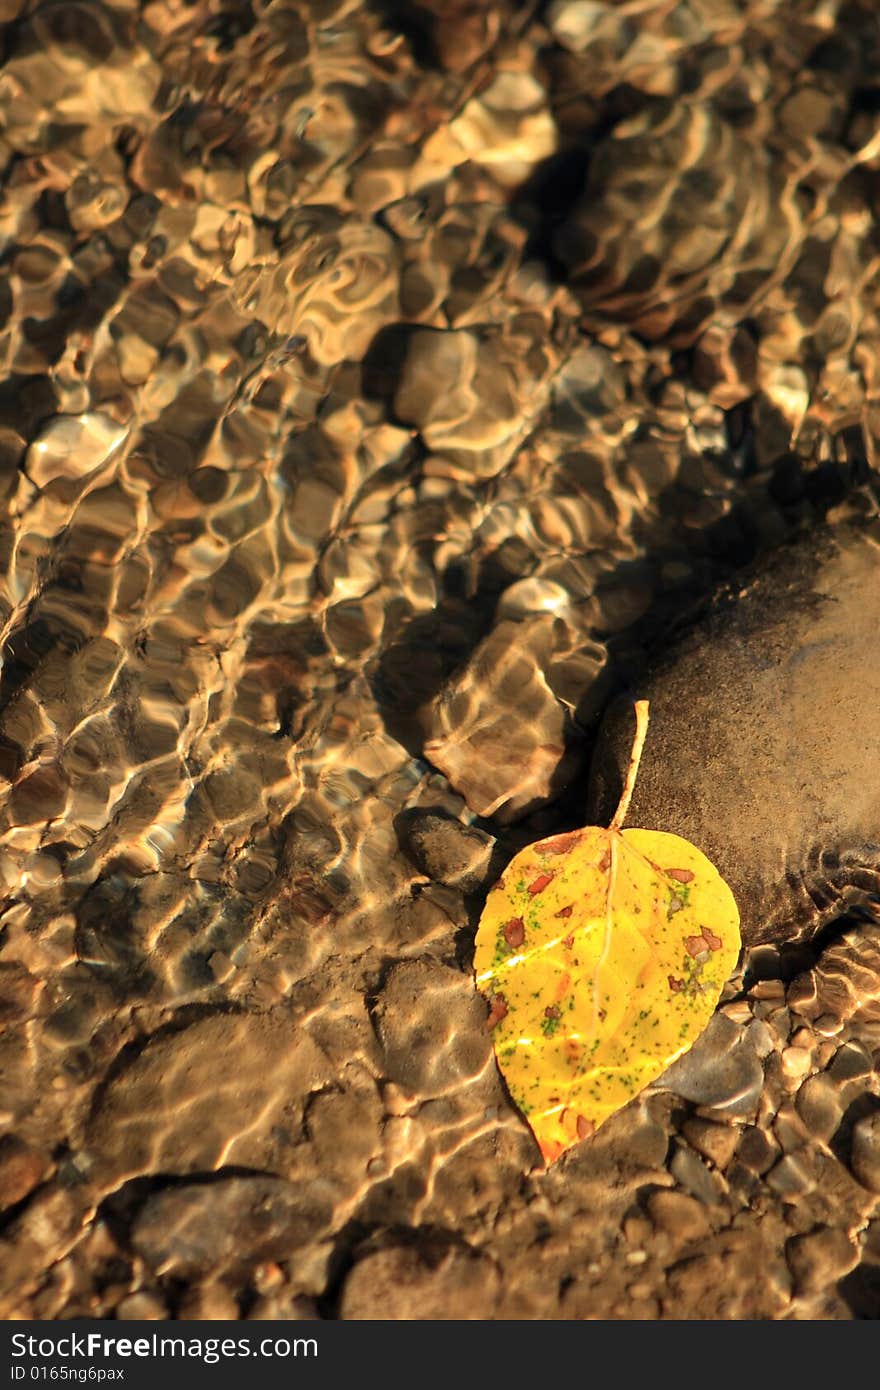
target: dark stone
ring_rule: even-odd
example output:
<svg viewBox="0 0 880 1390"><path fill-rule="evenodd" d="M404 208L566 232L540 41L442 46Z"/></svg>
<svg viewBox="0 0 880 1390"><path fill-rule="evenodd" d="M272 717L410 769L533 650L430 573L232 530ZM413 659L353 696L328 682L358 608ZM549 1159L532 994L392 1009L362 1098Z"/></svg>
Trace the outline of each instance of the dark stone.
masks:
<svg viewBox="0 0 880 1390"><path fill-rule="evenodd" d="M134 1224L131 1243L152 1269L183 1276L228 1269L242 1270L261 1261L285 1259L325 1229L332 1209L330 1186L318 1179L311 1183L292 1184L269 1175L225 1177L215 1181L169 1188L150 1197Z"/></svg>
<svg viewBox="0 0 880 1390"><path fill-rule="evenodd" d="M729 1115L748 1115L754 1108L763 1085L763 1070L760 1060L737 1026L722 1014L716 1014L688 1052L671 1065L659 1080L660 1085L691 1102L722 1111Z"/></svg>
<svg viewBox="0 0 880 1390"><path fill-rule="evenodd" d="M869 772L880 744L880 525L822 528L785 547L761 564L736 588L719 594L703 617L669 647L637 690L608 709L594 757L589 792L590 821L605 825L613 814L629 755L634 725L632 698L649 698L651 723L626 825L676 832L708 854L732 889L740 908L744 943L804 939L855 902L880 898L880 783Z"/></svg>
<svg viewBox="0 0 880 1390"><path fill-rule="evenodd" d="M398 833L402 848L415 865L430 878L469 893L487 887L490 874L490 863L495 842L482 831L470 829L440 810L417 808L404 813L399 817Z"/></svg>

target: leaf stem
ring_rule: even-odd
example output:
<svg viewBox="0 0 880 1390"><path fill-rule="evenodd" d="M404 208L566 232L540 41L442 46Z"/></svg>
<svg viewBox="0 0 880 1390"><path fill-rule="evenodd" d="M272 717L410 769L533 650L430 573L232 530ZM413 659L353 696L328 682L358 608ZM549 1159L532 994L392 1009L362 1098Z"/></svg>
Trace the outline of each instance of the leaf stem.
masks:
<svg viewBox="0 0 880 1390"><path fill-rule="evenodd" d="M649 723L649 702L645 700L635 701L636 729L624 785L619 803L609 827L611 831L619 832L628 811L635 784Z"/></svg>

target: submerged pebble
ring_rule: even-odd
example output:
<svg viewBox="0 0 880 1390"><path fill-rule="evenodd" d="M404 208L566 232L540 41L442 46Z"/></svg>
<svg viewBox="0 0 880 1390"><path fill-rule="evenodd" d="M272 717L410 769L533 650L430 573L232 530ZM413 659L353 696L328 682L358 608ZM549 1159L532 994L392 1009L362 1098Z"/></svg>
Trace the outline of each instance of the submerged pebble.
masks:
<svg viewBox="0 0 880 1390"><path fill-rule="evenodd" d="M764 1077L760 1059L738 1028L720 1014L716 1014L689 1051L669 1068L657 1084L692 1102L732 1115L747 1115L752 1112L760 1095Z"/></svg>

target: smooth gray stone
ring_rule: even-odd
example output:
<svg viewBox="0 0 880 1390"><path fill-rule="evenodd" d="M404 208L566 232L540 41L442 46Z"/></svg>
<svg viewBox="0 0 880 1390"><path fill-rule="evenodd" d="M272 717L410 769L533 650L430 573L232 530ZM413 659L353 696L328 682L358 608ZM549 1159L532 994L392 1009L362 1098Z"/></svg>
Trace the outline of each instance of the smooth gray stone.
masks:
<svg viewBox="0 0 880 1390"><path fill-rule="evenodd" d="M591 770L588 803L591 823L608 824L619 797L634 731L633 698L650 699L650 727L626 825L671 831L690 840L708 855L732 888L740 908L744 943L804 939L856 901L880 903L880 522L822 528L786 546L756 568L740 587L718 595L705 615L667 649L639 688L610 706L601 728Z"/></svg>
<svg viewBox="0 0 880 1390"><path fill-rule="evenodd" d="M712 1107L731 1115L747 1115L753 1110L761 1093L763 1082L763 1067L754 1049L744 1037L742 1030L723 1015L716 1013L688 1052L671 1065L658 1081L658 1085L694 1103Z"/></svg>

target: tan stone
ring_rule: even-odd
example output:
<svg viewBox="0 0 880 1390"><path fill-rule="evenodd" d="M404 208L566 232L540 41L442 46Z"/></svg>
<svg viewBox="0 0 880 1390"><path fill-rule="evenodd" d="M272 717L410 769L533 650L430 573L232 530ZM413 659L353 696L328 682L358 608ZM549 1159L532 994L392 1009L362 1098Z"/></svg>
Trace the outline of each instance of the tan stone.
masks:
<svg viewBox="0 0 880 1390"><path fill-rule="evenodd" d="M796 1283L797 1293L812 1293L820 1291L843 1276L857 1264L859 1256L857 1247L845 1232L827 1227L821 1227L807 1234L793 1237L786 1245L786 1259Z"/></svg>
<svg viewBox="0 0 880 1390"><path fill-rule="evenodd" d="M648 1211L656 1227L675 1239L677 1243L683 1244L699 1240L707 1234L710 1228L710 1221L705 1208L696 1199L675 1191L658 1191L651 1195L648 1204Z"/></svg>

